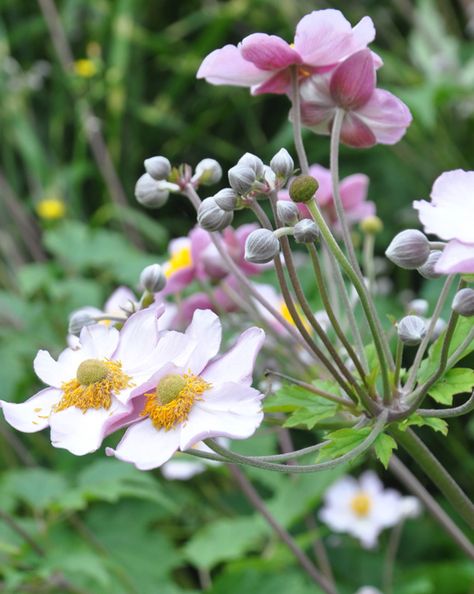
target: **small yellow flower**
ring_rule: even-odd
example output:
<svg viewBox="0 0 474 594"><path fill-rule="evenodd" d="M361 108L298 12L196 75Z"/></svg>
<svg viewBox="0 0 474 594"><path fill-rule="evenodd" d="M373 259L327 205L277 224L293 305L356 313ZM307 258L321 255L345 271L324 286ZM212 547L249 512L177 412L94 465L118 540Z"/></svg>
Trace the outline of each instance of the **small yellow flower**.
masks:
<svg viewBox="0 0 474 594"><path fill-rule="evenodd" d="M74 71L77 76L84 78L90 78L94 77L97 73L97 66L92 60L88 59L79 59L74 62Z"/></svg>
<svg viewBox="0 0 474 594"><path fill-rule="evenodd" d="M57 198L45 198L40 201L36 206L36 210L39 217L45 220L57 220L63 218L65 215L66 208L64 202Z"/></svg>

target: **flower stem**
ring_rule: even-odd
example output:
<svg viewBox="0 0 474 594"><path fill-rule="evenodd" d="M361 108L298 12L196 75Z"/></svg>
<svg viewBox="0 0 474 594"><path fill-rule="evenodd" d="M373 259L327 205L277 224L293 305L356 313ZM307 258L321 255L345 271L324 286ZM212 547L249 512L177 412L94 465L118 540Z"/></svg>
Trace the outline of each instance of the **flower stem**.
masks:
<svg viewBox="0 0 474 594"><path fill-rule="evenodd" d="M291 66L291 91L292 113L292 117L294 140L295 148L297 153L301 171L305 175L307 175L309 168L308 161L302 138L301 121L301 114L299 88L298 71L298 66Z"/></svg>
<svg viewBox="0 0 474 594"><path fill-rule="evenodd" d="M397 347L395 361L394 386L397 391L399 385L401 369L403 357L404 345L402 341L398 339L397 343Z"/></svg>
<svg viewBox="0 0 474 594"><path fill-rule="evenodd" d="M459 406L446 409L419 409L415 412L419 415L423 417L453 418L467 414L473 410L474 410L474 391L468 400L463 404Z"/></svg>

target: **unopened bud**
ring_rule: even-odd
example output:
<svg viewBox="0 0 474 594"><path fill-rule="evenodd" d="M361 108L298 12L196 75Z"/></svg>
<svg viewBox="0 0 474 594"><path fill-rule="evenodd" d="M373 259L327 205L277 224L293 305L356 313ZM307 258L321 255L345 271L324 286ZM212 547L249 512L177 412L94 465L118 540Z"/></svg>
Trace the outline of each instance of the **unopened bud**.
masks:
<svg viewBox="0 0 474 594"><path fill-rule="evenodd" d="M442 255L441 251L435 250L437 251L431 251L427 260L422 266L417 269L421 276L427 279L435 279L441 277L443 274L436 272L435 267L438 261Z"/></svg>
<svg viewBox="0 0 474 594"><path fill-rule="evenodd" d="M227 212L220 208L213 197L209 197L202 201L201 205L199 207L197 215L197 221L200 227L210 232L219 231L229 226L233 218L233 212Z"/></svg>
<svg viewBox="0 0 474 594"><path fill-rule="evenodd" d="M224 188L218 192L214 195L214 199L217 205L223 210L228 212L232 212L236 208L238 200L238 197L235 191L231 188Z"/></svg>
<svg viewBox="0 0 474 594"><path fill-rule="evenodd" d="M161 266L158 264L153 264L148 266L143 269L140 275L140 286L147 291L151 293L155 293L161 291L165 286L166 282L166 278L163 271Z"/></svg>
<svg viewBox="0 0 474 594"><path fill-rule="evenodd" d="M286 179L291 176L294 170L294 162L292 158L286 149L282 148L273 157L270 162L270 166L273 171L277 176L277 177Z"/></svg>
<svg viewBox="0 0 474 594"><path fill-rule="evenodd" d="M68 330L69 334L79 335L83 327L95 324L97 322L94 318L91 313L84 310L79 310L71 314L69 321Z"/></svg>
<svg viewBox="0 0 474 594"><path fill-rule="evenodd" d="M423 266L427 260L430 254L430 249L429 242L425 235L420 231L412 229L408 229L397 234L393 239L385 253L388 258L399 267L411 270Z"/></svg>
<svg viewBox="0 0 474 594"><path fill-rule="evenodd" d="M158 208L164 205L168 199L169 195L169 190L164 187L149 174L145 172L138 180L135 187L135 197L139 203L148 208Z"/></svg>
<svg viewBox="0 0 474 594"><path fill-rule="evenodd" d="M381 219L376 215L372 215L367 217L360 222L359 227L362 232L366 234L375 235L380 233L383 229L383 223Z"/></svg>
<svg viewBox="0 0 474 594"><path fill-rule="evenodd" d="M262 177L264 173L264 165L262 160L257 156L251 153L246 152L239 160L238 165L249 167L253 170L255 174L255 178L258 179Z"/></svg>
<svg viewBox="0 0 474 594"><path fill-rule="evenodd" d="M289 188L289 192L291 199L295 202L309 202L314 196L319 186L319 184L317 180L311 176L307 175L301 175L294 178Z"/></svg>
<svg viewBox="0 0 474 594"><path fill-rule="evenodd" d="M294 237L297 243L311 243L317 241L319 237L320 233L319 228L313 220L309 219L303 219L294 225Z"/></svg>
<svg viewBox="0 0 474 594"><path fill-rule="evenodd" d="M166 157L162 156L157 156L146 159L144 162L145 170L153 179L158 180L162 180L167 179L171 172L171 166L170 162Z"/></svg>
<svg viewBox="0 0 474 594"><path fill-rule="evenodd" d="M277 215L283 224L288 225L295 225L298 221L299 210L295 203L285 200L279 200L276 205Z"/></svg>
<svg viewBox="0 0 474 594"><path fill-rule="evenodd" d="M469 317L474 316L474 289L469 288L465 288L458 291L455 296L452 304L452 308L455 312L464 317Z"/></svg>
<svg viewBox="0 0 474 594"><path fill-rule="evenodd" d="M447 322L443 319L442 318L438 318L435 323L435 325L430 339L432 342L436 340L445 330L447 326ZM429 320L426 322L429 323Z"/></svg>
<svg viewBox="0 0 474 594"><path fill-rule="evenodd" d="M250 262L255 263L265 263L269 262L278 254L280 246L278 239L275 236L272 231L265 229L258 229L249 234L246 240L245 247L245 259Z"/></svg>
<svg viewBox="0 0 474 594"><path fill-rule="evenodd" d="M219 182L222 176L222 169L219 163L215 160L210 158L206 158L201 161L197 164L193 178L194 181L198 181L202 185L211 185L215 184Z"/></svg>
<svg viewBox="0 0 474 594"><path fill-rule="evenodd" d="M422 340L426 333L427 329L425 320L420 317L412 315L408 315L401 319L397 326L397 332L401 342L407 345L412 346L419 344Z"/></svg>
<svg viewBox="0 0 474 594"><path fill-rule="evenodd" d="M423 299L414 299L408 303L407 308L408 313L420 316L424 316L427 314L429 307L429 302Z"/></svg>
<svg viewBox="0 0 474 594"><path fill-rule="evenodd" d="M256 180L256 175L254 169L249 166L241 164L237 164L228 171L228 177L231 187L240 195L246 195L252 188Z"/></svg>

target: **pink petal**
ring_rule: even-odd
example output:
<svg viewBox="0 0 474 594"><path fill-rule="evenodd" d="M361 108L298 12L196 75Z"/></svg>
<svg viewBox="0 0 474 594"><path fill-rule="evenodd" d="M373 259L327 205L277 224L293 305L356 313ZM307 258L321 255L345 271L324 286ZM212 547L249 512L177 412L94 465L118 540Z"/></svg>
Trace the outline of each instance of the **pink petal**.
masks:
<svg viewBox="0 0 474 594"><path fill-rule="evenodd" d="M349 146L356 148L368 148L376 144L377 140L370 127L365 123L356 115L359 112L350 112L345 115L341 131L341 142Z"/></svg>
<svg viewBox="0 0 474 594"><path fill-rule="evenodd" d="M212 384L216 384L230 381L247 385L251 385L252 381L252 376L256 358L258 353L262 347L265 339L265 334L263 330L256 327L252 327L243 332L234 346L226 353L209 364L201 374L204 379Z"/></svg>
<svg viewBox="0 0 474 594"><path fill-rule="evenodd" d="M111 314L115 313L120 315L124 313L121 307L126 306L131 302L136 302L136 297L132 291L127 287L121 286L116 289L110 296L106 302L104 306L104 312Z"/></svg>
<svg viewBox="0 0 474 594"><path fill-rule="evenodd" d="M444 203L452 203L462 201L466 207L473 204L472 197L474 193L474 171L466 171L458 169L442 173L434 182L431 194L431 199L433 204Z"/></svg>
<svg viewBox="0 0 474 594"><path fill-rule="evenodd" d="M139 470L149 470L160 466L172 457L179 447L181 427L166 431L162 429L158 431L148 418L133 425L128 428L116 449L106 448L106 454L127 462L133 463Z"/></svg>
<svg viewBox="0 0 474 594"><path fill-rule="evenodd" d="M412 120L411 114L407 106L403 102L390 92L380 89L375 90L368 102L362 107L357 110L357 117L365 123L370 129L374 135L377 143L386 144L395 144L402 138L406 131Z"/></svg>
<svg viewBox="0 0 474 594"><path fill-rule="evenodd" d="M340 185L340 189L341 199L345 210L351 210L362 204L366 201L368 189L369 180L368 176L361 174L353 174L343 179Z"/></svg>
<svg viewBox="0 0 474 594"><path fill-rule="evenodd" d="M215 50L204 59L197 73L197 78L204 78L210 83L217 85L231 85L249 87L260 83L267 79L269 74L243 58L238 48L233 45L227 45L222 48Z"/></svg>
<svg viewBox="0 0 474 594"><path fill-rule="evenodd" d="M194 351L188 360L187 365L193 373L199 374L210 360L218 353L221 341L222 331L221 323L217 315L209 309L205 310L197 309L194 314L192 321L186 331L186 336L194 342L195 346Z"/></svg>
<svg viewBox="0 0 474 594"><path fill-rule="evenodd" d="M444 249L442 255L436 264L435 270L440 273L446 274L465 273L470 274L474 273L474 244L464 244L456 240L451 240Z"/></svg>
<svg viewBox="0 0 474 594"><path fill-rule="evenodd" d="M26 401L21 403L11 403L0 399L0 407L3 411L5 419L11 426L20 431L30 433L39 431L45 428L49 425L49 420L52 407L59 402L61 395L61 391L53 388L47 388L42 390Z"/></svg>
<svg viewBox="0 0 474 594"><path fill-rule="evenodd" d="M137 312L131 316L124 325L120 333L120 341L117 349L114 355L114 359L121 361L126 372L133 370L135 368L140 368L153 351L157 345L159 337L159 322L158 318L161 314L164 308L157 308L153 306Z"/></svg>
<svg viewBox="0 0 474 594"><path fill-rule="evenodd" d="M119 333L117 329L113 327L108 327L100 324L96 324L91 326L87 326L82 329L80 335L81 348L84 358L99 359L110 358L117 347L119 339Z"/></svg>
<svg viewBox="0 0 474 594"><path fill-rule="evenodd" d="M332 182L330 170L318 164L310 165L309 171L309 175L313 176L319 183L319 187L316 193L316 200L320 206L325 206L333 202L332 189Z"/></svg>
<svg viewBox="0 0 474 594"><path fill-rule="evenodd" d="M298 52L291 48L287 42L277 36L260 33L256 33L245 37L239 46L242 57L246 60L253 63L259 70L269 71L282 69L294 64L301 64L302 60Z"/></svg>
<svg viewBox="0 0 474 594"><path fill-rule="evenodd" d="M291 86L291 73L289 69L286 69L279 71L258 85L252 86L251 91L252 95L258 95L267 93L276 94L284 94L288 93Z"/></svg>
<svg viewBox="0 0 474 594"><path fill-rule="evenodd" d="M364 49L353 54L337 66L332 74L330 84L330 93L335 103L340 107L348 111L354 110L364 105L370 98L375 88L376 77L374 64L370 50Z"/></svg>

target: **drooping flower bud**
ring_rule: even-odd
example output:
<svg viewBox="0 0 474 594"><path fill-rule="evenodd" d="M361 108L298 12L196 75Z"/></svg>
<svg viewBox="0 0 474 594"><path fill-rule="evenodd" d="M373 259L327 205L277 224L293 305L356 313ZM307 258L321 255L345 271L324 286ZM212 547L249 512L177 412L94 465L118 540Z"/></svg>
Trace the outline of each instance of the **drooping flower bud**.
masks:
<svg viewBox="0 0 474 594"><path fill-rule="evenodd" d="M374 63L372 53L369 49L363 49L353 54L336 67L332 75L330 83L330 94L336 104L339 107L347 111L356 110L365 104L369 100L373 93L375 88L376 76Z"/></svg>
<svg viewBox="0 0 474 594"><path fill-rule="evenodd" d="M200 161L195 168L195 172L193 176L192 181L198 181L202 185L211 185L215 184L219 182L222 176L222 169L219 163L215 159L207 158Z"/></svg>
<svg viewBox="0 0 474 594"><path fill-rule="evenodd" d="M83 327L91 325L97 323L91 313L85 310L79 310L71 314L69 318L68 333L78 336L80 333Z"/></svg>
<svg viewBox="0 0 474 594"><path fill-rule="evenodd" d="M401 232L396 235L388 247L385 253L388 258L399 267L406 269L415 269L421 267L427 260L430 254L430 249L429 242L425 235L420 231L412 229L408 229Z"/></svg>
<svg viewBox="0 0 474 594"><path fill-rule="evenodd" d="M379 234L383 229L383 223L381 219L376 215L372 215L365 218L360 222L359 227L364 234L373 235Z"/></svg>
<svg viewBox="0 0 474 594"><path fill-rule="evenodd" d="M424 316L427 314L429 307L429 302L423 299L414 299L408 303L407 308L407 313L420 316Z"/></svg>
<svg viewBox="0 0 474 594"><path fill-rule="evenodd" d="M277 215L283 224L288 225L293 225L297 223L298 219L299 211L297 206L292 202L285 200L278 200L276 205Z"/></svg>
<svg viewBox="0 0 474 594"><path fill-rule="evenodd" d="M265 229L258 229L249 234L246 240L245 247L245 259L250 262L255 263L265 263L269 262L278 254L280 246L278 239L275 236L272 231Z"/></svg>
<svg viewBox="0 0 474 594"><path fill-rule="evenodd" d="M155 293L161 291L165 286L166 282L166 278L163 271L162 267L158 264L153 264L148 266L143 269L140 275L140 286L147 291L151 293Z"/></svg>
<svg viewBox="0 0 474 594"><path fill-rule="evenodd" d="M251 153L247 152L240 158L237 164L249 167L253 170L255 174L255 178L258 179L262 177L264 173L264 165L262 160L257 156Z"/></svg>
<svg viewBox="0 0 474 594"><path fill-rule="evenodd" d="M397 332L400 339L404 344L411 346L419 344L425 335L427 330L427 326L425 320L420 317L413 315L408 315L400 320L397 326Z"/></svg>
<svg viewBox="0 0 474 594"><path fill-rule="evenodd" d="M294 162L292 158L286 149L282 148L274 155L270 162L270 166L273 171L278 178L288 179L292 174L294 170Z"/></svg>
<svg viewBox="0 0 474 594"><path fill-rule="evenodd" d="M309 202L314 196L319 186L318 181L314 177L307 175L301 175L294 178L289 188L290 198L295 202Z"/></svg>
<svg viewBox="0 0 474 594"><path fill-rule="evenodd" d="M171 163L166 157L162 156L155 156L145 160L144 164L146 172L154 179L158 181L161 180L167 179L171 172Z"/></svg>
<svg viewBox="0 0 474 594"><path fill-rule="evenodd" d="M197 221L200 227L210 232L219 231L229 226L233 218L233 212L227 212L220 208L213 197L209 197L202 201L201 205L199 207L197 215Z"/></svg>
<svg viewBox="0 0 474 594"><path fill-rule="evenodd" d="M230 169L228 172L228 177L230 185L238 195L246 195L252 188L256 180L256 175L254 169L247 165L239 164Z"/></svg>
<svg viewBox="0 0 474 594"><path fill-rule="evenodd" d="M465 288L458 291L455 296L452 304L452 308L455 312L464 317L469 317L474 316L474 289L469 288Z"/></svg>
<svg viewBox="0 0 474 594"><path fill-rule="evenodd" d="M235 191L231 188L224 188L218 192L214 195L214 199L217 205L223 210L228 212L232 212L236 208L238 200L238 197Z"/></svg>
<svg viewBox="0 0 474 594"><path fill-rule="evenodd" d="M314 221L310 219L303 219L296 223L294 227L294 237L297 243L311 243L317 241L319 238L320 232L318 227Z"/></svg>
<svg viewBox="0 0 474 594"><path fill-rule="evenodd" d="M442 257L442 252L438 250L434 251L431 251L427 260L422 266L417 269L421 276L429 280L439 278L443 274L436 272L435 267L438 261Z"/></svg>
<svg viewBox="0 0 474 594"><path fill-rule="evenodd" d="M147 173L144 173L138 180L135 187L135 196L138 202L147 208L159 208L165 204L169 196L169 189L162 186L162 182L157 181Z"/></svg>

